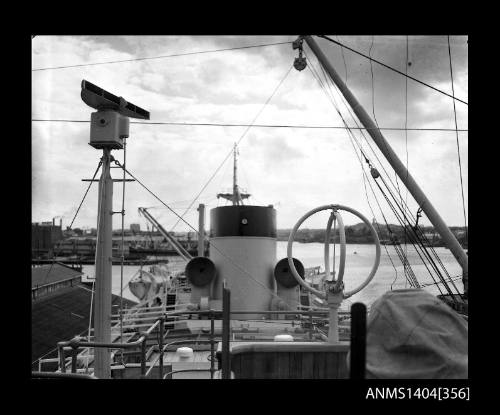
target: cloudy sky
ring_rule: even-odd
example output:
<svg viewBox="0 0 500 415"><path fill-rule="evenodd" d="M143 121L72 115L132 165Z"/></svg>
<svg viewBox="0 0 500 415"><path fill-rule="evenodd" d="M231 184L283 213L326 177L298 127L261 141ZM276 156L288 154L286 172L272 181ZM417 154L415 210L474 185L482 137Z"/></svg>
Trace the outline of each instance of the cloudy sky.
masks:
<svg viewBox="0 0 500 415"><path fill-rule="evenodd" d="M265 125L344 126L334 106L309 69L299 72L293 69L284 78L298 53L288 44L115 63L52 69L45 68L89 64L291 41L297 36L37 36L32 41L32 119L37 120L90 120L91 109L80 99L80 82L85 79L149 111L152 122L250 124L281 81L281 85L254 123ZM382 128L419 128L444 128L452 131L396 131L383 131L386 138L405 164L407 155L409 171L448 224L458 226L464 225L453 104L453 99L411 80L407 80L407 102L405 98L406 78L377 64L372 63L373 79L369 61L326 40L316 39L338 72L370 115L375 118ZM304 213L322 204L337 203L351 206L372 219L373 215L367 202L361 167L346 129L252 128L242 138L239 148L239 184L252 195L248 203L259 205L273 204L278 209L278 228L292 227ZM179 214L183 213L247 129L246 127L152 125L130 124L130 136L127 140L127 168ZM69 226L88 184L80 180L91 178L102 152L89 146L89 123L32 121L32 222L47 221L63 215L63 226ZM353 48L450 94L452 90L449 62L447 36L408 36L410 66L406 64L406 36L331 36ZM143 230L147 222L137 214L137 207L155 207L151 211L167 229L171 229L177 218L135 182L126 185L125 224L140 223ZM226 204L225 200L216 198L216 194L230 189L232 181L232 161L229 157L184 219L197 227L196 205L201 202L211 208ZM468 102L468 45L466 36L451 36L451 47L455 96ZM94 184L72 227L96 227L97 189ZM466 207L468 196L468 131L461 131L459 138ZM394 174L368 136L369 145L357 130L353 133L375 166L383 171L369 144L375 151L395 184ZM456 100L458 129L468 130L468 106ZM338 93L330 88L348 126L355 125ZM308 220L303 227L325 227L327 214ZM381 194L376 193L387 220L397 223ZM114 190L114 210L121 209L122 189L119 183ZM309 64L322 76L319 64L311 51L305 46ZM368 198L378 221L383 220L369 187ZM347 224L360 222L346 213L343 218ZM113 228L118 229L122 220L115 214ZM417 207L409 195L408 203L415 215ZM123 160L123 151L113 151L117 160ZM187 230L187 226L181 223L174 230ZM113 177L120 178L119 170L112 170ZM407 192L399 182L403 198ZM430 224L424 216L420 223Z"/></svg>

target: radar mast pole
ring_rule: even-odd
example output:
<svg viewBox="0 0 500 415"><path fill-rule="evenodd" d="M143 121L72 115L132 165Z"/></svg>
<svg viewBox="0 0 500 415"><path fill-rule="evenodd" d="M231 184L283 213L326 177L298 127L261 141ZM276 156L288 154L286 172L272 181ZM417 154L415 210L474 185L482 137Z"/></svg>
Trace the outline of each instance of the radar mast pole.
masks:
<svg viewBox="0 0 500 415"><path fill-rule="evenodd" d="M111 162L115 160L111 154L111 149L124 149L124 139L129 137L129 117L143 119L149 119L149 112L85 80L81 82L81 98L89 106L98 111L91 113L90 145L96 149L103 149L102 166L102 172L99 182L98 215L97 227L98 231L96 249L95 274L94 342L99 343L111 343L112 267L112 215L119 212L113 212L113 180L110 173ZM110 350L106 347L94 347L94 375L98 378L111 378L111 359Z"/></svg>
<svg viewBox="0 0 500 415"><path fill-rule="evenodd" d="M94 339L94 341L101 343L111 343L111 314L112 282L112 225L113 181L110 174L111 152L111 148L103 148L102 169L102 173L99 182L98 221L98 232L96 250L95 277ZM109 379L111 377L110 360L110 351L106 348L96 348L94 350L94 375L99 378Z"/></svg>

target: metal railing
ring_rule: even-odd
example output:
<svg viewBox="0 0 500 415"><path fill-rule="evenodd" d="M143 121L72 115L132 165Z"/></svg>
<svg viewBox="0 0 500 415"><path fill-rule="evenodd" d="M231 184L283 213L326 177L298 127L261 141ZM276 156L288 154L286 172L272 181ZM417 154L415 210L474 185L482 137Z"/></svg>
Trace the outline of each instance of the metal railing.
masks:
<svg viewBox="0 0 500 415"><path fill-rule="evenodd" d="M203 369L195 368L193 369L184 369L174 370L169 372L162 378L163 380L168 378L168 376L170 376L176 373L187 372L204 372L211 371L211 369ZM211 373L211 379L213 379L213 373Z"/></svg>
<svg viewBox="0 0 500 415"><path fill-rule="evenodd" d="M79 379L99 379L92 375L76 373L66 373L48 372L32 371L31 374L32 379L56 379L60 378Z"/></svg>
<svg viewBox="0 0 500 415"><path fill-rule="evenodd" d="M150 376L157 363L159 364L159 379L165 379L167 375L163 375L164 369L164 353L170 346L183 344L202 343L210 344L210 357L211 365L210 369L203 369L203 371L210 371L210 378L214 380L215 368L215 344L222 340L221 366L223 379L230 378L230 352L229 348L230 330L230 315L256 314L271 315L296 315L302 320L303 315L307 318L309 325L309 339L312 339L315 330L314 317L321 317L329 314L327 310L282 310L276 311L236 310L230 311L230 291L224 287L223 310L187 310L167 312L156 318L155 322L135 341L127 343L107 343L86 341L77 337L69 341L57 343L60 374L66 374L67 359L65 353L69 351L71 356L71 374L77 374L77 357L80 350L87 348L104 348L120 350L129 349L140 346L140 352L141 378L146 378ZM207 316L210 320L210 326L209 339L200 339L198 334L196 339L177 340L164 345L165 329L165 323L177 323L179 319L170 322L166 319L191 315ZM151 333L158 328L159 329L158 348L159 354L147 369L147 341ZM222 319L222 339L215 338L215 319ZM191 369L181 371L197 371ZM173 371L168 374L176 373L179 371Z"/></svg>
<svg viewBox="0 0 500 415"><path fill-rule="evenodd" d="M146 372L146 341L151 333L159 326L160 336L160 344L163 340L164 334L164 325L165 317L161 316L148 330L142 333L140 337L136 341L127 343L108 343L83 341L77 338L64 342L59 342L57 346L59 355L59 366L61 373L66 373L65 351L71 351L71 373L76 373L77 367L77 355L79 350L92 347L93 348L97 348L120 349L120 350L133 348L139 346L141 347L141 376L144 376Z"/></svg>

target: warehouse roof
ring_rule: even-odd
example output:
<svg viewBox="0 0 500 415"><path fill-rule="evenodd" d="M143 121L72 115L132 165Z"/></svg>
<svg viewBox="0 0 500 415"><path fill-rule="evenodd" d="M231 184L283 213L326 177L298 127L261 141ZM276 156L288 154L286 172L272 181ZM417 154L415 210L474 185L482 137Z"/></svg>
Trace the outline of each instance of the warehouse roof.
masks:
<svg viewBox="0 0 500 415"><path fill-rule="evenodd" d="M58 263L54 263L49 265L44 265L37 267L32 268L32 288L43 285L57 282L76 277L83 275L83 273L72 268Z"/></svg>
<svg viewBox="0 0 500 415"><path fill-rule="evenodd" d="M48 354L46 357L57 357L57 352L56 347L58 342L69 340L77 335L85 335L88 329L91 298L91 290L84 284L81 283L74 286L59 290L50 295L39 298L32 302L32 362ZM136 303L130 300L123 298L123 306L128 308L132 307ZM116 295L112 295L112 303L115 307L120 305L120 297Z"/></svg>

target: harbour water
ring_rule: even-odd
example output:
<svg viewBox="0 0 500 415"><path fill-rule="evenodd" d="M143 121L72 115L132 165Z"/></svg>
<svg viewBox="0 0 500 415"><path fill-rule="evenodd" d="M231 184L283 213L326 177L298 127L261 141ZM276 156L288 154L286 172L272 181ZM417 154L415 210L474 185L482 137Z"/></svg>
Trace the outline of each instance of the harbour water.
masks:
<svg viewBox="0 0 500 415"><path fill-rule="evenodd" d="M368 305L388 290L395 289L411 287L405 278L404 269L393 246L382 246L380 265L375 276L369 285L364 289L350 298L350 303L360 301ZM371 269L375 255L375 245L368 245L348 244L346 251L346 263L344 277L345 290L350 290L360 285L367 277ZM293 243L293 256L301 261L306 268L318 266L323 270L324 266L323 252L324 248L322 243ZM412 245L407 245L407 257L420 285L429 284L434 282ZM451 277L461 276L461 268L448 249L436 246L435 250ZM136 301L136 299L128 289L128 282L139 270L140 266L123 266L123 297ZM113 265L112 293L119 295L121 283L121 266ZM178 257L169 257L169 268L175 271L184 269L185 263ZM286 257L287 241L278 241L277 246L277 260ZM94 277L94 266L87 265L83 267L83 272L90 277ZM436 295L441 293L436 285L431 285L424 288L429 292ZM463 285L460 278L453 282L459 291L463 293ZM336 249L336 267L338 272L339 245ZM330 248L331 257L333 254L333 244ZM150 266L145 266L146 271Z"/></svg>

